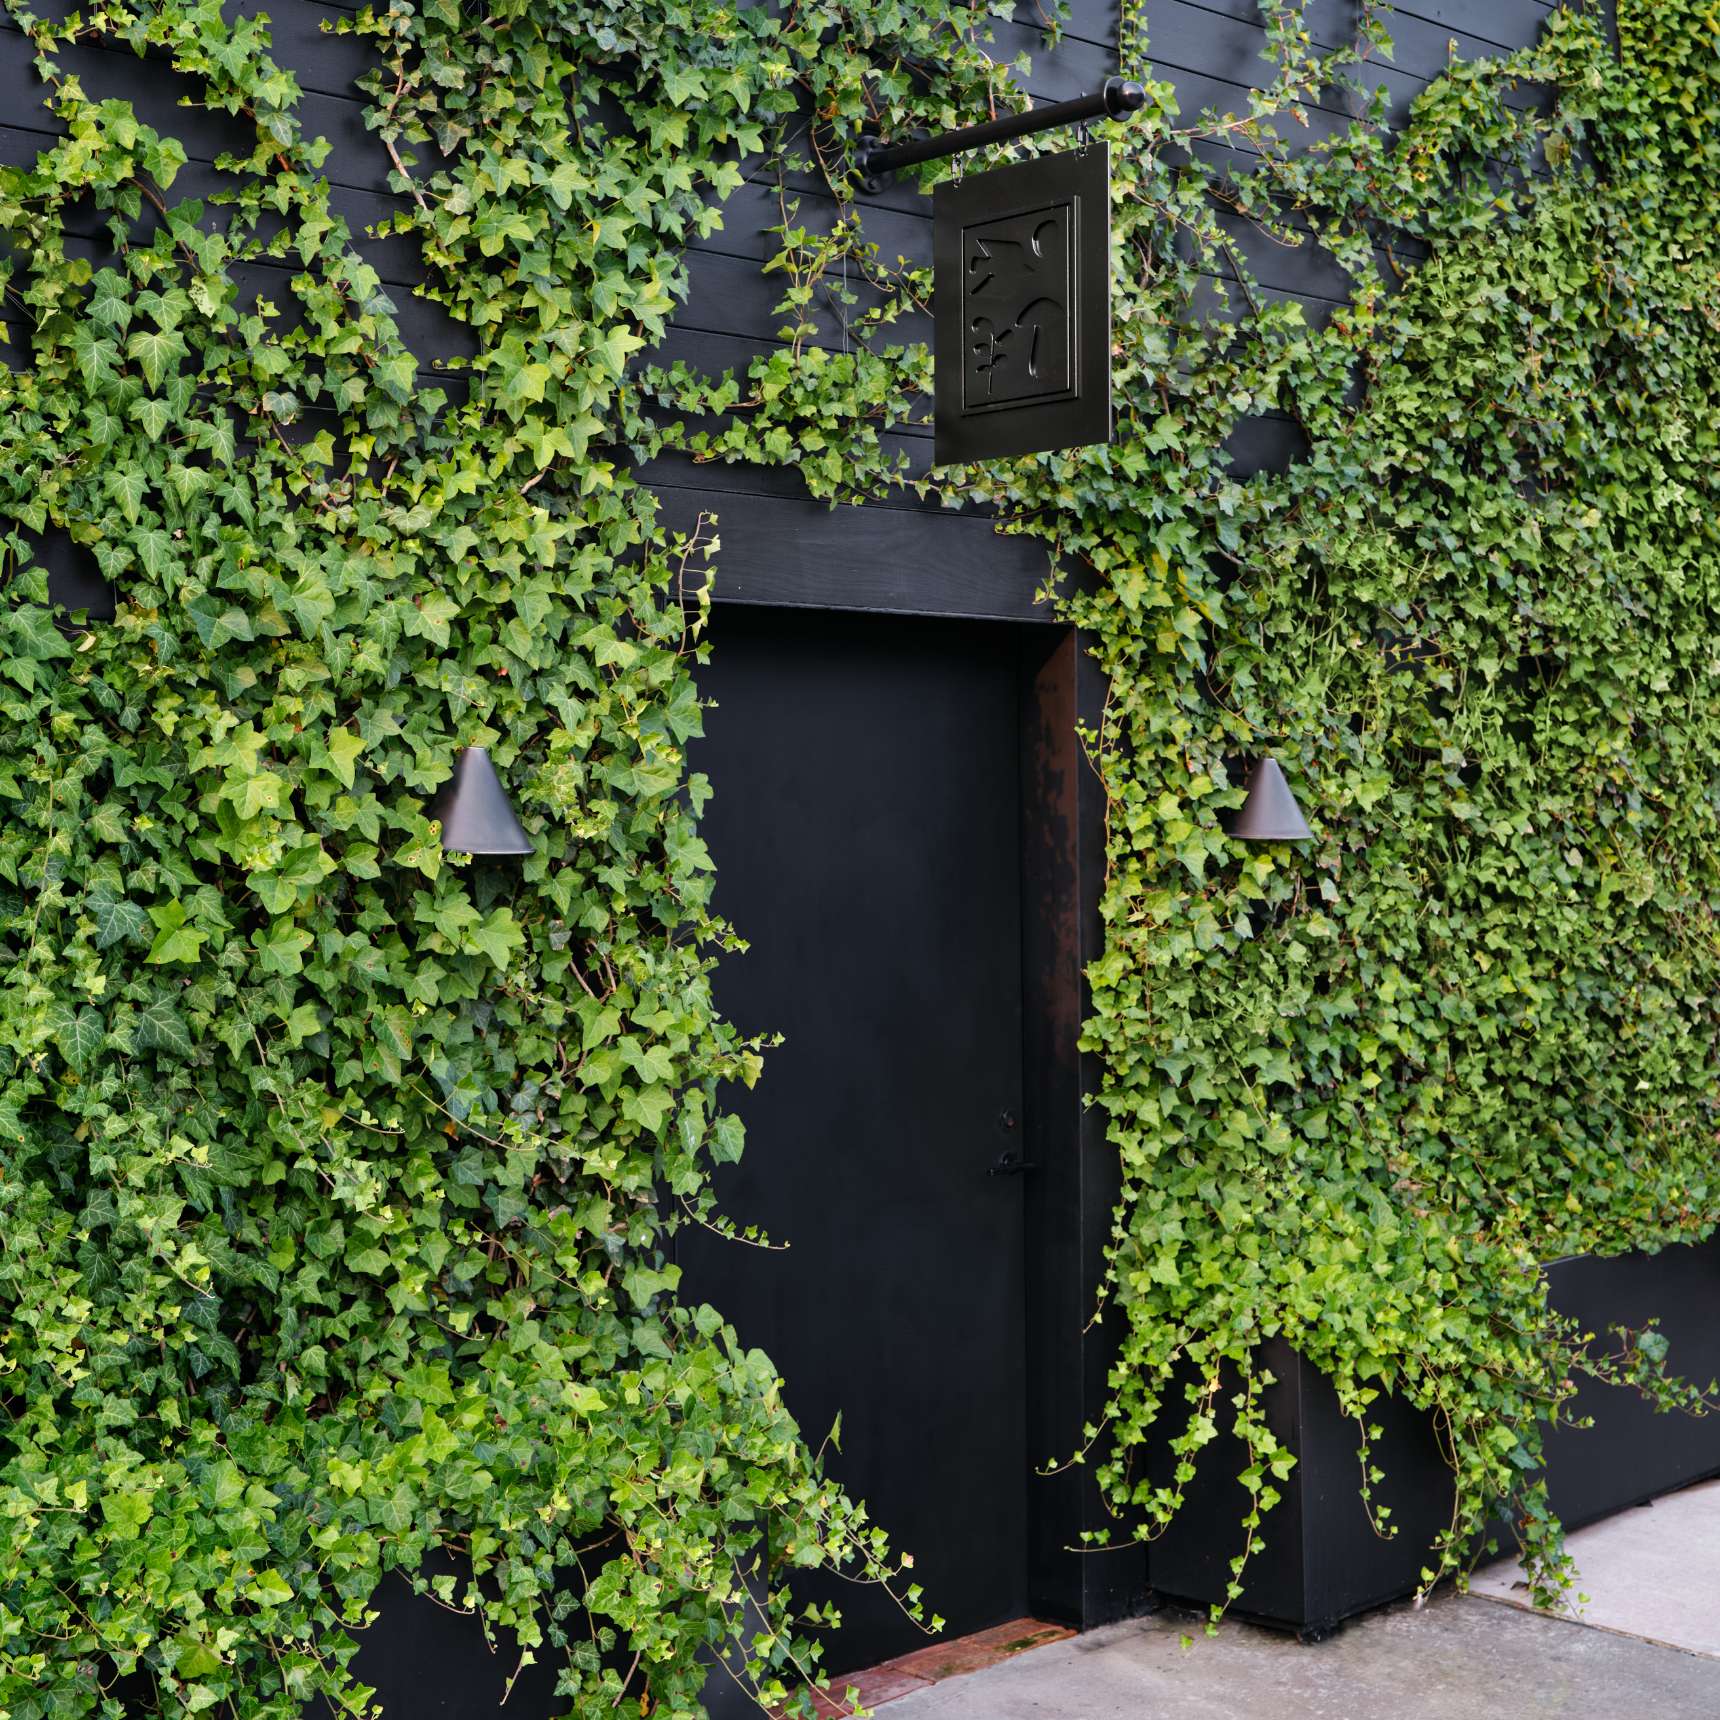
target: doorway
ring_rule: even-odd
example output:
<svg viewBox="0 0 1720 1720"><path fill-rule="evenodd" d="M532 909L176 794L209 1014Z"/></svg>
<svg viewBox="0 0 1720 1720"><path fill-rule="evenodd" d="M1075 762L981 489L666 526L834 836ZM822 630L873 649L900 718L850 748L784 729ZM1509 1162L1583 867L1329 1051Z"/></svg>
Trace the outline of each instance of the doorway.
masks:
<svg viewBox="0 0 1720 1720"><path fill-rule="evenodd" d="M717 1175L723 1211L789 1247L768 1252L685 1232L679 1250L685 1298L712 1301L784 1376L786 1402L815 1448L841 1423L827 1469L914 1558L913 1576L954 1637L1024 1615L1029 1609L1029 1428L1026 1120L1023 1116L1023 632L1003 624L736 607L718 608L700 689L717 702L691 760L715 788L701 827L717 867L715 906L753 946L718 969L717 1004L744 1032L781 1031L757 1088L729 1097L748 1130L745 1159ZM886 1595L829 1578L795 1584L796 1600L835 1600L846 1621L827 1646L827 1667L846 1672L911 1650L929 1640Z"/></svg>

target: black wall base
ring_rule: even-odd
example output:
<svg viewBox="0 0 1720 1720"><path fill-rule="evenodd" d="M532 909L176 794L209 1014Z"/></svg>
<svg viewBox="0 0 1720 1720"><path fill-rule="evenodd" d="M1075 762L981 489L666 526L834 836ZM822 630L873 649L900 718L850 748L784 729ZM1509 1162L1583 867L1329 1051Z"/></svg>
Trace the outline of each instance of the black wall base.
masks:
<svg viewBox="0 0 1720 1720"><path fill-rule="evenodd" d="M1236 1613L1317 1637L1343 1618L1415 1592L1436 1534L1451 1520L1452 1482L1429 1418L1399 1400L1379 1399L1369 1417L1381 1430L1374 1457L1386 1477L1374 1489L1375 1504L1389 1506L1398 1535L1387 1541L1375 1533L1361 1499L1356 1426L1341 1414L1332 1385L1281 1340L1262 1352L1277 1381L1265 1397L1270 1425L1300 1459L1262 1526L1263 1542L1248 1563ZM1551 1429L1546 1445L1550 1500L1567 1529L1720 1471L1720 1417L1664 1416L1634 1391L1584 1381L1573 1412L1595 1418L1592 1430ZM1676 1373L1701 1385L1720 1375L1720 1242L1720 1235L1704 1244L1608 1258L1582 1257L1547 1267L1552 1304L1603 1338L1611 1325L1639 1326L1658 1315ZM1231 1560L1242 1548L1246 1494L1233 1477L1242 1464L1238 1442L1223 1435L1206 1450L1180 1516L1149 1550L1149 1581L1159 1596L1206 1605L1224 1600Z"/></svg>

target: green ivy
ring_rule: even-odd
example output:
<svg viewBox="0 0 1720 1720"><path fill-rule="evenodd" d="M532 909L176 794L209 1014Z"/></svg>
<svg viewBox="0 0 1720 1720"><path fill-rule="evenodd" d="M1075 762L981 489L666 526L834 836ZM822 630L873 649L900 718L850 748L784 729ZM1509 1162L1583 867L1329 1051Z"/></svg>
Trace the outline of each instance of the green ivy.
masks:
<svg viewBox="0 0 1720 1720"><path fill-rule="evenodd" d="M1510 1520L1542 1602L1572 1580L1541 1472L1544 1427L1566 1419L1579 1375L1637 1384L1665 1408L1700 1413L1708 1399L1672 1375L1658 1330L1587 1334L1548 1308L1544 1262L1698 1240L1716 1225L1717 732L1705 706L1720 588L1714 380L1720 361L1720 249L1711 193L1720 107L1714 7L1625 3L1617 54L1596 21L1561 7L1530 50L1449 69L1392 131L1369 63L1390 51L1385 8L1365 8L1352 42L1317 47L1294 4L1262 4L1272 74L1242 112L1180 115L1172 85L1153 80L1144 6L1125 6L1123 69L1147 79L1148 107L1129 125L1100 128L1113 153L1116 437L1112 447L937 473L918 487L954 505L978 498L1054 550L1060 612L1081 626L1111 689L1088 752L1108 797L1105 941L1082 1045L1103 1061L1102 1105L1125 1172L1105 1295L1122 1329L1106 1416L1086 1433L1121 1534L1152 1538L1179 1510L1203 1448L1230 1432L1245 1451L1231 1599L1294 1461L1263 1413L1261 1342L1281 1335L1332 1378L1357 1429L1359 1486L1385 1536L1371 1406L1390 1392L1432 1415L1455 1476L1455 1510L1423 1576L1464 1575L1498 1513ZM671 440L702 458L763 460L830 437L828 375L841 422L890 428L930 380L923 349L900 355L873 339L862 355L773 354L740 381L661 376L660 399L702 417ZM1245 851L1224 833L1246 763L1269 749L1285 763L1318 835L1312 845ZM1266 244L1318 248L1348 275L1350 301L1321 324L1255 279L1249 253ZM878 279L876 248L787 226L789 272L855 303L848 262ZM1289 419L1308 444L1289 472L1236 480L1223 450L1261 412ZM848 500L904 479L900 460L840 461L797 462L816 492ZM901 270L859 329L927 299L924 275ZM1344 91L1354 120L1311 142L1304 127ZM739 407L716 433L702 415Z"/></svg>
<svg viewBox="0 0 1720 1720"><path fill-rule="evenodd" d="M1107 525L1057 530L1057 543L1108 574L1096 598L1071 600L1112 677L1113 697L1092 748L1109 797L1108 939L1085 1043L1105 1059L1104 1104L1127 1184L1111 1255L1110 1293L1127 1318L1103 1479L1152 1529L1168 1520L1224 1405L1251 1458L1240 1479L1252 1498L1229 1592L1291 1460L1260 1412L1257 1343L1279 1333L1333 1379L1358 1428L1363 1494L1372 1497L1370 1405L1388 1391L1433 1414L1456 1479L1455 1514L1423 1579L1465 1569L1493 1512L1507 1514L1544 1602L1572 1580L1541 1472L1543 1428L1568 1416L1576 1375L1635 1380L1667 1408L1699 1409L1700 1394L1665 1377L1666 1343L1654 1330L1595 1339L1548 1309L1543 1262L1706 1237L1716 1218L1716 733L1704 710L1720 581L1713 391L1720 327L1714 220L1683 178L1704 166L1674 141L1690 103L1720 116L1711 8L1655 7L1681 46L1706 31L1708 58L1681 68L1672 117L1632 49L1620 63L1594 22L1562 9L1533 49L1495 64L1459 67L1419 99L1401 138L1366 125L1284 162L1270 143L1238 205L1299 218L1351 272L1353 301L1319 330L1263 301L1228 242L1193 210L1182 226L1209 269L1230 254L1251 310L1236 333L1203 334L1196 363L1141 365L1164 410L1137 431L1164 463L1134 479L1124 450L1072 511ZM1239 761L1270 748L1287 764L1318 836L1306 851L1239 852L1220 832ZM1235 485L1210 458L1242 414L1268 407L1300 420L1309 450L1286 475ZM1157 245L1177 195L1157 162L1128 199ZM1139 1475L1147 1439L1177 1398L1169 1476ZM1428 252L1395 293L1378 253L1407 239ZM1703 221L1675 232L1646 212L1701 209Z"/></svg>
<svg viewBox="0 0 1720 1720"><path fill-rule="evenodd" d="M824 22L704 5L498 4L478 31L455 4L363 11L350 25L377 53L368 109L430 272L425 292L471 330L479 353L445 388L421 380L375 272L356 254L261 18L226 24L216 3L115 4L48 20L17 6L61 140L0 178L6 306L24 332L0 415L0 514L6 519L0 762L0 1141L0 1710L12 1718L218 1711L286 1720L318 1693L361 1713L367 1693L344 1671L380 1576L447 1548L468 1574L434 1587L561 1667L565 1713L695 1715L709 1644L770 1701L816 1676L816 1650L779 1595L762 1630L745 1626L746 1579L764 1546L780 1571L830 1564L871 1583L896 1574L881 1534L825 1477L783 1408L774 1371L709 1309L679 1306L665 1238L677 1223L714 1222L707 1173L743 1146L719 1087L755 1079L760 1056L713 1013L708 972L732 937L709 913L711 866L695 822L707 785L686 771L703 612L680 601L688 546L666 540L624 450L650 433L623 378L687 290L681 251L794 100L789 68L816 55ZM183 148L60 70L68 43L134 49L256 137L205 202L174 196ZM537 847L516 870L448 857L424 809L463 743L490 746ZM52 530L84 546L119 594L114 623L81 628L51 614L35 547ZM874 24L842 66L856 112L872 62L905 93L910 44L961 49L951 18L920 7ZM92 209L112 234L114 260L93 269L66 235Z"/></svg>
<svg viewBox="0 0 1720 1720"><path fill-rule="evenodd" d="M922 414L929 355L900 330L928 296L925 273L880 255L851 204L827 231L794 201L801 173L848 191L852 137L970 121L1020 99L964 0L750 6L501 0L477 30L450 0L366 9L349 24L377 56L366 97L435 300L477 343L458 375L425 380L341 218L263 19L224 22L215 0L118 1L44 19L15 4L61 136L27 169L0 169L0 282L19 345L0 384L0 717L0 1712L14 1719L203 1711L285 1720L316 1694L364 1711L348 1662L382 1573L457 1555L434 1589L560 1667L566 1714L698 1715L702 1648L729 1643L741 1678L775 1702L817 1677L817 1627L788 1598L797 1568L898 1583L902 1564L801 1441L768 1360L677 1295L668 1234L716 1214L707 1179L744 1144L720 1092L762 1060L712 1009L709 969L724 949L684 746L699 732L705 545L670 537L634 466L659 451L794 464L833 500L915 483L953 505L980 499L1096 579L1058 594L1111 680L1089 751L1109 798L1105 947L1086 1034L1125 1178L1107 1296L1122 1341L1099 1461L1128 1534L1169 1520L1201 1447L1228 1421L1251 1448L1238 1572L1289 1462L1260 1413L1259 1342L1281 1333L1333 1377L1368 1449L1368 1404L1390 1390L1436 1414L1457 1476L1457 1513L1429 1574L1461 1567L1490 1511L1508 1508L1546 1597L1566 1573L1539 1473L1540 1437L1586 1368L1693 1408L1653 1330L1601 1347L1547 1309L1541 1261L1705 1237L1716 1218L1713 648L1720 251L1709 196L1720 96L1712 5L1626 0L1617 54L1585 17L1560 9L1533 50L1440 79L1395 137L1364 88L1387 33L1370 15L1351 46L1316 49L1282 0L1262 6L1277 72L1244 114L1180 116L1168 84L1109 138L1115 161L1118 437L1111 447L914 478L880 436ZM688 284L683 252L760 154L780 172L783 346L724 378L647 362ZM205 202L175 196L184 149L60 70L68 43L144 53L255 138ZM514 870L448 856L424 811L461 744L489 745L537 849ZM1242 854L1222 833L1241 761L1272 745L1319 832L1310 850ZM1352 302L1321 327L1253 281L1246 254L1259 241L1322 246L1352 278ZM53 615L37 553L50 531L82 545L119 594L111 625ZM1288 473L1235 480L1223 444L1262 410L1298 420L1309 451ZM1299 117L1350 83L1356 123L1306 146ZM95 210L114 243L99 269L67 237ZM1130 0L1124 68L1151 77L1142 7ZM763 1553L776 1573L761 1629L741 1609Z"/></svg>

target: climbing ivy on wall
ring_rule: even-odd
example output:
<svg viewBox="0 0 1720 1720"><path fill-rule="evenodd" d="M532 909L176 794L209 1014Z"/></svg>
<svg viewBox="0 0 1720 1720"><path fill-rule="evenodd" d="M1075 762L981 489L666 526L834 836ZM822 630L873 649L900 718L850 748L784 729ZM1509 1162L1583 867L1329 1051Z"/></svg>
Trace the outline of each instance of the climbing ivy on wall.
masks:
<svg viewBox="0 0 1720 1720"><path fill-rule="evenodd" d="M708 1171L742 1149L719 1092L761 1060L712 1010L708 970L725 948L686 766L709 548L667 537L632 465L662 448L797 464L819 495L873 494L909 482L984 501L1097 577L1062 593L1112 681L1091 754L1110 798L1107 932L1087 1034L1126 1178L1108 1292L1123 1341L1101 1475L1145 1533L1175 1510L1185 1471L1143 1471L1161 1423L1185 1465L1228 1419L1253 1447L1239 1557L1286 1463L1259 1415L1258 1341L1280 1332L1331 1373L1365 1432L1369 1395L1389 1388L1438 1413L1460 1485L1446 1568L1491 1507L1508 1504L1549 1591L1564 1569L1536 1473L1540 1431L1585 1365L1661 1383L1656 1335L1626 1335L1610 1360L1546 1310L1538 1260L1705 1235L1714 1223L1714 744L1702 695L1714 598L1715 235L1701 180L1715 137L1714 17L1697 4L1626 5L1619 54L1571 12L1513 61L1453 68L1394 140L1376 105L1339 138L1304 148L1297 112L1384 47L1371 17L1350 50L1315 51L1290 5L1264 7L1278 75L1245 116L1181 116L1163 83L1116 152L1121 430L1112 449L917 476L880 437L920 410L928 356L900 331L929 283L867 242L863 216L803 225L791 188L810 172L844 189L853 134L959 123L1020 99L985 50L985 13L954 0L750 7L503 0L476 30L453 4L367 9L350 24L376 51L368 109L438 301L479 344L462 374L426 380L339 216L265 25L186 0L42 15L15 5L63 139L0 179L1 282L15 339L0 418L0 716L0 1708L15 1718L213 1710L285 1720L316 1694L361 1709L346 1663L382 1572L437 1570L436 1591L561 1666L567 1714L697 1714L701 1646L738 1640L737 1674L775 1701L816 1673L816 1620L744 1622L742 1576L759 1558L902 1583L885 1541L801 1442L767 1361L677 1294L667 1232L714 1222ZM784 346L724 379L652 366L648 351L687 289L682 250L760 153L783 174ZM133 49L256 135L202 202L175 194L183 149L60 68L71 42ZM446 856L424 807L467 743L490 745L537 848L516 870ZM1309 852L1239 855L1221 832L1240 759L1272 744L1320 832ZM1351 273L1353 304L1318 329L1253 284L1246 251L1259 238L1324 245ZM42 539L80 544L117 590L116 620L85 626L48 608ZM1235 481L1221 450L1238 421L1267 409L1299 420L1309 452L1288 474ZM1124 69L1150 76L1150 41L1129 7ZM69 239L94 212L110 229L108 261ZM840 353L813 338L832 300L848 324Z"/></svg>
<svg viewBox="0 0 1720 1720"><path fill-rule="evenodd" d="M1715 223L1692 189L1685 115L1710 139L1719 96L1711 9L1654 8L1659 30L1685 57L1675 71L1643 50L1640 9L1625 5L1622 65L1594 22L1559 12L1534 50L1494 68L1463 68L1421 100L1406 134L1297 165L1284 177L1298 206L1354 269L1355 305L1313 336L1293 332L1242 370L1241 389L1302 419L1309 452L1287 475L1236 490L1194 457L1159 492L1138 596L1117 582L1084 610L1121 691L1096 746L1113 803L1108 928L1088 1040L1107 1061L1105 1103L1129 1178L1111 1279L1129 1327L1116 1384L1115 1450L1138 1449L1186 1365L1193 1410L1174 1425L1177 1470L1143 1483L1112 1461L1111 1487L1163 1522L1224 1398L1222 1359L1241 1373L1235 1424L1252 1451L1244 1483L1262 1507L1284 1462L1259 1414L1251 1343L1279 1332L1332 1377L1358 1424L1367 1486L1370 1401L1387 1389L1432 1412L1456 1476L1456 1512L1427 1576L1460 1567L1490 1512L1507 1512L1542 1600L1571 1580L1540 1472L1543 1427L1565 1415L1579 1374L1640 1382L1668 1407L1696 1408L1696 1393L1666 1381L1658 1333L1585 1334L1548 1310L1540 1262L1705 1237L1715 1222L1715 737L1705 713L1720 565L1714 522ZM1237 858L1214 835L1232 760L1271 746L1289 764L1320 836L1307 853ZM1174 391L1155 433L1170 453L1224 433L1237 384ZM1389 298L1361 241L1417 240L1430 253ZM1540 86L1552 106L1519 113L1506 98Z"/></svg>
<svg viewBox="0 0 1720 1720"><path fill-rule="evenodd" d="M1172 85L1153 80L1146 7L1124 7L1123 70L1149 79L1147 111L1110 129L1117 252L1114 447L932 474L921 490L985 502L1055 551L1061 611L1083 627L1111 688L1089 755L1108 796L1106 935L1083 1044L1103 1062L1102 1104L1126 1175L1105 1288L1122 1345L1103 1424L1087 1430L1122 1536L1152 1537L1174 1517L1205 1446L1231 1434L1242 1486L1231 1598L1294 1461L1264 1415L1262 1340L1282 1336L1330 1376L1358 1429L1358 1485L1383 1536L1396 1532L1375 1490L1373 1403L1390 1391L1432 1415L1455 1476L1454 1511L1423 1576L1461 1575L1505 1514L1543 1602L1573 1577L1540 1473L1543 1429L1568 1418L1578 1376L1635 1384L1667 1409L1701 1413L1709 1399L1673 1375L1656 1329L1588 1334L1548 1308L1542 1262L1706 1237L1716 1222L1716 734L1705 713L1719 582L1712 394L1720 316L1711 185L1720 89L1713 8L1624 4L1616 54L1601 21L1562 7L1530 50L1449 70L1394 131L1369 64L1390 51L1386 8L1362 7L1353 42L1317 48L1297 5L1262 5L1274 75L1243 113L1180 115ZM777 380L833 362L807 353L755 363L748 387L671 374L663 397L696 413L739 402L743 412L680 443L703 458L770 459L819 408ZM1318 835L1309 848L1242 851L1224 832L1246 762L1270 749L1287 765ZM1349 302L1322 324L1258 283L1249 258L1264 245L1319 246L1349 277ZM1236 480L1224 449L1260 413L1293 421L1307 446L1288 472ZM929 376L884 349L863 364L872 423L896 423ZM820 274L840 300L836 261L879 262L863 241L786 231L797 280ZM801 466L821 493L851 498L889 479L878 454L852 479ZM1310 143L1304 125L1344 90L1356 122ZM872 316L926 300L925 277L904 271Z"/></svg>
<svg viewBox="0 0 1720 1720"><path fill-rule="evenodd" d="M1364 1493L1372 1486L1370 1404L1388 1390L1432 1413L1456 1477L1455 1515L1425 1575L1463 1568L1492 1512L1506 1512L1543 1601L1571 1577L1540 1472L1543 1427L1564 1416L1581 1373L1642 1384L1667 1408L1697 1409L1700 1394L1665 1377L1658 1332L1586 1334L1548 1310L1541 1262L1705 1237L1716 1222L1716 735L1705 714L1720 566L1715 529L1716 226L1694 182L1720 102L1711 8L1652 8L1660 57L1627 3L1621 63L1595 20L1557 11L1534 49L1492 66L1461 67L1419 100L1401 139L1370 129L1282 164L1271 146L1239 203L1288 205L1352 273L1352 305L1316 331L1253 292L1236 335L1207 333L1185 375L1147 346L1131 393L1159 397L1137 432L1161 460L1121 485L1103 459L1056 541L1104 574L1096 597L1071 600L1111 675L1113 696L1093 749L1111 801L1106 930L1086 1042L1105 1059L1104 1103L1128 1183L1111 1256L1111 1294L1127 1318L1104 1475L1114 1497L1162 1524L1221 1419L1246 1442L1249 1538L1289 1463L1261 1415L1255 1344L1280 1333L1333 1379L1358 1428ZM1318 834L1308 851L1238 854L1220 832L1238 761L1270 748L1287 764ZM1295 415L1309 447L1287 474L1234 485L1211 457L1240 414L1267 407ZM1175 191L1160 155L1124 201L1130 238L1162 257ZM1140 1475L1140 1453L1172 1404L1173 1469ZM1216 269L1227 242L1193 215L1191 253ZM1425 251L1392 294L1392 250Z"/></svg>
<svg viewBox="0 0 1720 1720"><path fill-rule="evenodd" d="M797 25L708 5L498 4L478 31L455 4L363 12L351 24L377 51L370 110L440 302L478 338L479 356L446 388L421 379L376 276L356 255L261 19L227 24L213 0L41 16L17 6L61 140L0 177L6 307L20 333L0 412L0 510L6 521L0 859L0 1710L17 1720L102 1712L294 1716L316 1694L357 1713L365 1695L344 1670L380 1574L451 1551L435 1592L561 1664L569 1714L696 1714L704 1644L731 1642L735 1675L774 1699L813 1675L815 1651L776 1603L768 1631L743 1630L744 1575L764 1543L786 1569L832 1564L865 1581L893 1574L881 1536L824 1477L783 1408L772 1369L706 1310L678 1306L666 1229L711 1218L707 1171L742 1148L718 1084L754 1079L759 1056L712 1012L708 969L731 939L715 919L683 747L701 719L691 676L702 614L680 602L687 548L666 541L622 451L648 433L622 377L686 289L680 250L795 98L789 71L845 13ZM183 148L60 69L67 43L136 49L195 102L254 128L255 148L219 161L223 190L202 202L174 194ZM424 809L461 744L489 745L537 846L523 867L497 868L446 856ZM119 597L110 625L52 614L36 546L53 531L84 545ZM858 111L870 56L950 33L929 8L875 21L828 61ZM66 235L94 210L116 253L98 268ZM950 34L958 70L993 75Z"/></svg>

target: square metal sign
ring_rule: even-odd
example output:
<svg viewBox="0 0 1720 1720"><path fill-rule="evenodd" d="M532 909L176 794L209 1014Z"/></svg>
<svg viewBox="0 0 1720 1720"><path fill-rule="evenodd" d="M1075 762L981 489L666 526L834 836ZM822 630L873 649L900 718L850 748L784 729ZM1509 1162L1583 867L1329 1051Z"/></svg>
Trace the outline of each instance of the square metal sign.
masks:
<svg viewBox="0 0 1720 1720"><path fill-rule="evenodd" d="M1109 165L1105 147L1042 157L937 186L934 193L935 459L940 465L1109 442L1111 434L1110 362Z"/></svg>

